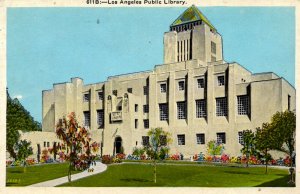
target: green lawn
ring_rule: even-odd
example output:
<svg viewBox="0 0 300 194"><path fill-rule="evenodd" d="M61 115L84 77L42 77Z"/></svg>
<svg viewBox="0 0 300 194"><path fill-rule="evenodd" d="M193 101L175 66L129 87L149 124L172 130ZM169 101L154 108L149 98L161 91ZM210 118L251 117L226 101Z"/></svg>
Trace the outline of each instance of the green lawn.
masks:
<svg viewBox="0 0 300 194"><path fill-rule="evenodd" d="M23 172L23 167L14 167L6 168L6 186L25 186L41 182L58 178L65 176L67 176L68 170L68 163L63 163L59 164L46 164L42 165L30 166L26 167L26 173ZM78 173L80 171L75 171L77 172L72 172L72 174Z"/></svg>
<svg viewBox="0 0 300 194"><path fill-rule="evenodd" d="M98 187L124 187L129 186L140 187L163 186L171 187L178 186L182 187L186 186L193 187L251 187L255 186L264 187L286 187L289 179L288 172L287 170L269 168L269 173L265 175L265 169L262 167L254 167L248 168L236 167L193 165L158 165L157 170L157 184L153 184L153 167L149 164L122 164L120 165L110 165L105 172L75 181L74 182L61 185L62 186Z"/></svg>

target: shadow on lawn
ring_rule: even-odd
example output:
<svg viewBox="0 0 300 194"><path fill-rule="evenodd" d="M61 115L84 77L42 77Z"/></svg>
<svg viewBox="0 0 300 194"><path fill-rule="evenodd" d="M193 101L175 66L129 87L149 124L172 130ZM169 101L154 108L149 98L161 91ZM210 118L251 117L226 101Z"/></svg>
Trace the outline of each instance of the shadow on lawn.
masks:
<svg viewBox="0 0 300 194"><path fill-rule="evenodd" d="M132 182L152 182L152 181L144 179L134 178L129 178L125 179L120 179L121 181Z"/></svg>
<svg viewBox="0 0 300 194"><path fill-rule="evenodd" d="M257 187L295 187L295 185L289 185L288 182L290 180L290 176L288 175L284 175L286 176L283 176L280 178L267 182L261 184L256 186Z"/></svg>
<svg viewBox="0 0 300 194"><path fill-rule="evenodd" d="M224 171L225 173L232 174L243 174L247 175L251 173L247 172L244 172L236 171Z"/></svg>

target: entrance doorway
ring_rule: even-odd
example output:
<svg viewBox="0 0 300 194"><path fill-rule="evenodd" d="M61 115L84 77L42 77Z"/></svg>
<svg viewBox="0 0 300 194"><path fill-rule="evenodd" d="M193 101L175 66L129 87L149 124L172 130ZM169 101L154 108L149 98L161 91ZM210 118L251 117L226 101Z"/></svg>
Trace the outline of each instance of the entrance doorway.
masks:
<svg viewBox="0 0 300 194"><path fill-rule="evenodd" d="M122 152L122 138L120 137L116 137L115 140L115 153L117 154Z"/></svg>

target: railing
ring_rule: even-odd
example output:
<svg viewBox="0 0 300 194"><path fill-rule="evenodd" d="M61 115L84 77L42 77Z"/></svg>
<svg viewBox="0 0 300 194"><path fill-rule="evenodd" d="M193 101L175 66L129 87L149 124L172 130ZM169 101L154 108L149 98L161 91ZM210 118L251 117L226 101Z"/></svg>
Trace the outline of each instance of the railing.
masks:
<svg viewBox="0 0 300 194"><path fill-rule="evenodd" d="M111 121L121 121L122 119L122 112L120 111L116 111L118 112L111 112Z"/></svg>

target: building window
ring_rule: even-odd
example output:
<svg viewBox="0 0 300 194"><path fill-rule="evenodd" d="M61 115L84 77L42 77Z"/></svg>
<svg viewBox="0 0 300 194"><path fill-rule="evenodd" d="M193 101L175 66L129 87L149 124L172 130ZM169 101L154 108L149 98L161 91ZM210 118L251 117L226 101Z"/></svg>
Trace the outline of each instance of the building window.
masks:
<svg viewBox="0 0 300 194"><path fill-rule="evenodd" d="M197 142L197 144L205 144L205 134L201 133L203 134L196 134Z"/></svg>
<svg viewBox="0 0 300 194"><path fill-rule="evenodd" d="M50 142L47 142L47 147L50 147Z"/></svg>
<svg viewBox="0 0 300 194"><path fill-rule="evenodd" d="M217 142L220 144L226 144L226 135L223 131L222 133L217 133Z"/></svg>
<svg viewBox="0 0 300 194"><path fill-rule="evenodd" d="M127 88L127 92L130 93L132 93L132 88Z"/></svg>
<svg viewBox="0 0 300 194"><path fill-rule="evenodd" d="M212 56L211 57L211 62L215 62L216 61L216 57Z"/></svg>
<svg viewBox="0 0 300 194"><path fill-rule="evenodd" d="M143 105L143 112L145 113L149 113L149 105L147 104L148 105Z"/></svg>
<svg viewBox="0 0 300 194"><path fill-rule="evenodd" d="M227 116L227 110L228 112L227 105L227 98L225 97L221 98L216 98L216 116Z"/></svg>
<svg viewBox="0 0 300 194"><path fill-rule="evenodd" d="M244 96L237 96L237 101L238 115L248 115L249 113L249 97L246 95L242 95Z"/></svg>
<svg viewBox="0 0 300 194"><path fill-rule="evenodd" d="M288 95L288 109L290 112L291 108L291 97L292 96Z"/></svg>
<svg viewBox="0 0 300 194"><path fill-rule="evenodd" d="M83 101L85 102L89 102L90 98L90 94L88 93L84 94L83 95Z"/></svg>
<svg viewBox="0 0 300 194"><path fill-rule="evenodd" d="M218 86L224 86L225 84L225 76L223 75L219 76L217 76L217 80Z"/></svg>
<svg viewBox="0 0 300 194"><path fill-rule="evenodd" d="M186 103L185 101L183 102L177 102L177 118L180 119L186 119Z"/></svg>
<svg viewBox="0 0 300 194"><path fill-rule="evenodd" d="M98 98L99 100L103 100L103 92L98 92Z"/></svg>
<svg viewBox="0 0 300 194"><path fill-rule="evenodd" d="M177 135L178 141L178 145L185 145L185 135Z"/></svg>
<svg viewBox="0 0 300 194"><path fill-rule="evenodd" d="M167 144L167 137L164 135L160 135L160 143L162 146L166 146Z"/></svg>
<svg viewBox="0 0 300 194"><path fill-rule="evenodd" d="M138 126L138 119L135 119L135 127L137 130Z"/></svg>
<svg viewBox="0 0 300 194"><path fill-rule="evenodd" d="M166 93L167 89L167 84L165 83L161 84L160 85L160 89L161 93Z"/></svg>
<svg viewBox="0 0 300 194"><path fill-rule="evenodd" d="M85 111L83 112L84 116L84 125L85 127L89 127L90 125L90 112L89 111Z"/></svg>
<svg viewBox="0 0 300 194"><path fill-rule="evenodd" d="M117 106L117 111L122 111L122 105L118 105L120 106Z"/></svg>
<svg viewBox="0 0 300 194"><path fill-rule="evenodd" d="M178 89L179 91L183 91L185 88L185 82L183 81L179 81L178 84Z"/></svg>
<svg viewBox="0 0 300 194"><path fill-rule="evenodd" d="M97 110L97 121L99 128L103 128L104 126L104 111L102 110Z"/></svg>
<svg viewBox="0 0 300 194"><path fill-rule="evenodd" d="M244 133L240 131L239 133L238 131L238 142L242 145L244 145L243 134Z"/></svg>
<svg viewBox="0 0 300 194"><path fill-rule="evenodd" d="M198 88L204 88L205 87L205 83L204 78L201 78L197 79L197 84Z"/></svg>
<svg viewBox="0 0 300 194"><path fill-rule="evenodd" d="M149 120L147 119L142 120L144 121L144 128L147 129L149 128Z"/></svg>
<svg viewBox="0 0 300 194"><path fill-rule="evenodd" d="M44 140L44 147L46 147L46 142Z"/></svg>
<svg viewBox="0 0 300 194"><path fill-rule="evenodd" d="M111 100L111 96L109 94L107 100Z"/></svg>
<svg viewBox="0 0 300 194"><path fill-rule="evenodd" d="M144 86L143 91L144 89L144 95L148 95L148 90L149 92L148 86Z"/></svg>
<svg viewBox="0 0 300 194"><path fill-rule="evenodd" d="M117 90L113 90L113 95L117 96Z"/></svg>
<svg viewBox="0 0 300 194"><path fill-rule="evenodd" d="M166 120L168 120L168 104L164 103L165 104L159 104L160 118L161 121Z"/></svg>
<svg viewBox="0 0 300 194"><path fill-rule="evenodd" d="M148 146L149 144L149 136L142 136L142 145L144 146Z"/></svg>
<svg viewBox="0 0 300 194"><path fill-rule="evenodd" d="M135 104L135 112L138 112L138 104Z"/></svg>
<svg viewBox="0 0 300 194"><path fill-rule="evenodd" d="M215 54L216 54L216 43L211 41L211 52Z"/></svg>
<svg viewBox="0 0 300 194"><path fill-rule="evenodd" d="M196 100L196 118L202 118L206 117L206 101L204 100Z"/></svg>

